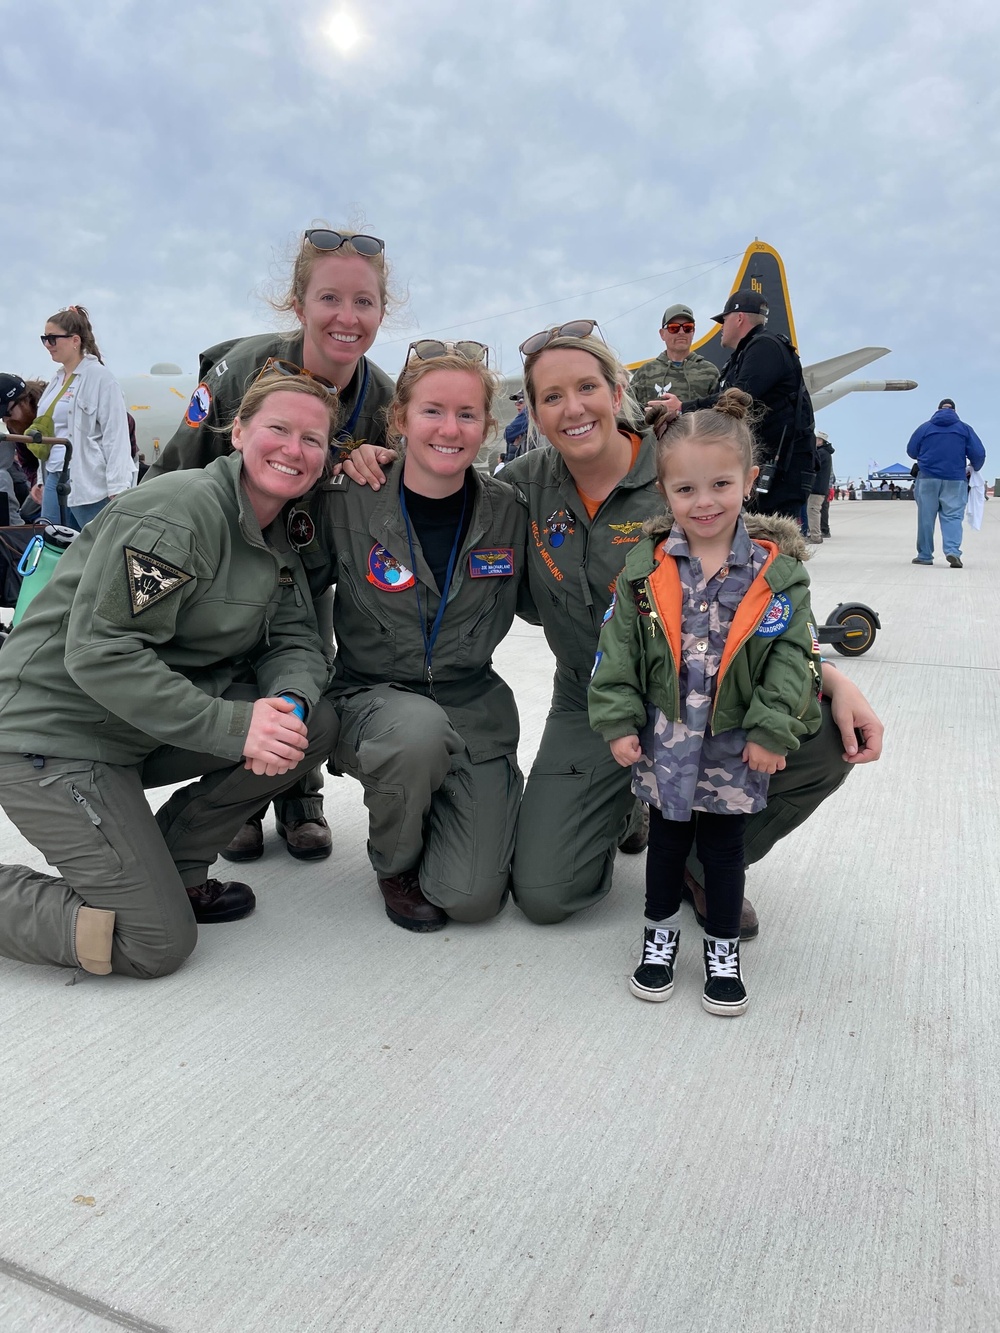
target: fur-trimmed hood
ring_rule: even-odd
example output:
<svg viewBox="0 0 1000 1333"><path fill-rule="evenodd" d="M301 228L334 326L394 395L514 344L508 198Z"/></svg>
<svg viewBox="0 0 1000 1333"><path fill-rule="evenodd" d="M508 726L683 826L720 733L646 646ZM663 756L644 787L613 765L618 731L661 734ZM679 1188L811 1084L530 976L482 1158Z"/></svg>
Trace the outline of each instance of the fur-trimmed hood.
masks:
<svg viewBox="0 0 1000 1333"><path fill-rule="evenodd" d="M810 553L797 522L785 516L744 513L743 518L750 538L772 541L781 553L804 562L810 558ZM664 513L646 520L643 525L643 533L654 540L667 536L673 527L674 517L668 508Z"/></svg>

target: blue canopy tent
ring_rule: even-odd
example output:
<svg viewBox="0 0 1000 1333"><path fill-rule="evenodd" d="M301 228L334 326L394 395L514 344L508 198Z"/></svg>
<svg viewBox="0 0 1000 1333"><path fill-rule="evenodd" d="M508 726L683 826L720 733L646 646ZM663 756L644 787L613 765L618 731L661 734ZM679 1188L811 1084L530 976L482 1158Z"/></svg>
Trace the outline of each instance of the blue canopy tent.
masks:
<svg viewBox="0 0 1000 1333"><path fill-rule="evenodd" d="M911 471L909 465L894 463L869 474L868 481L875 481L887 480L892 481L911 480Z"/></svg>

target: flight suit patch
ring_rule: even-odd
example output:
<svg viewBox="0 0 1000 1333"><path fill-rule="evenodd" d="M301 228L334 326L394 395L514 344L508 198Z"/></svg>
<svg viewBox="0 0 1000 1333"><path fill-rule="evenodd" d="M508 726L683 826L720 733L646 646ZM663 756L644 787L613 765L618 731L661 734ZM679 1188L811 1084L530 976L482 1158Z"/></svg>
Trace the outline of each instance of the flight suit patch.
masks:
<svg viewBox="0 0 1000 1333"><path fill-rule="evenodd" d="M653 612L645 580L637 580L631 583L635 605L639 615L647 617L651 616Z"/></svg>
<svg viewBox="0 0 1000 1333"><path fill-rule="evenodd" d="M783 634L788 627L792 614L792 606L788 597L783 592L775 595L765 612L763 617L754 635L768 638L772 638Z"/></svg>
<svg viewBox="0 0 1000 1333"><path fill-rule="evenodd" d="M178 590L188 582L192 581L193 576L161 559L127 546L123 548L124 553L132 616L135 617Z"/></svg>
<svg viewBox="0 0 1000 1333"><path fill-rule="evenodd" d="M612 539L612 545L631 544L637 543L643 525L641 521L630 520L620 524L612 523L608 524L609 529L616 534Z"/></svg>
<svg viewBox="0 0 1000 1333"><path fill-rule="evenodd" d="M556 510L546 519L543 532L550 546L557 548L563 544L567 536L572 536L575 532L575 517L570 510Z"/></svg>
<svg viewBox="0 0 1000 1333"><path fill-rule="evenodd" d="M315 538L315 524L310 513L306 510L294 509L289 516L287 526L287 534L289 542L296 551L301 550L312 543Z"/></svg>
<svg viewBox="0 0 1000 1333"><path fill-rule="evenodd" d="M202 382L196 388L187 407L184 420L190 427L197 427L205 421L209 413L212 401L212 395L208 385Z"/></svg>
<svg viewBox="0 0 1000 1333"><path fill-rule="evenodd" d="M614 591L611 601L603 617L602 625L607 623L613 616L616 608L617 600L617 591Z"/></svg>
<svg viewBox="0 0 1000 1333"><path fill-rule="evenodd" d="M514 548L482 548L469 553L469 573L472 578L511 576L514 572Z"/></svg>
<svg viewBox="0 0 1000 1333"><path fill-rule="evenodd" d="M400 562L382 545L376 544L369 554L367 580L382 591L399 592L413 587L416 581L413 572Z"/></svg>

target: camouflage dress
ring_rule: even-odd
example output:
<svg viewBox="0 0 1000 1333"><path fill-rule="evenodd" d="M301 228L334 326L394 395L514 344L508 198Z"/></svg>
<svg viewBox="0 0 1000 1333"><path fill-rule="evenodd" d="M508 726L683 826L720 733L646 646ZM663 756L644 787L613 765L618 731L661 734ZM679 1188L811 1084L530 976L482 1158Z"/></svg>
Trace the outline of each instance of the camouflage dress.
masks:
<svg viewBox="0 0 1000 1333"><path fill-rule="evenodd" d="M747 733L739 728L713 736L709 726L717 675L735 612L766 560L766 553L750 539L740 517L727 563L706 583L699 558L691 556L683 530L675 524L665 542L664 553L676 560L683 593L680 679L682 720L673 722L647 703L647 723L639 735L643 756L633 769L633 791L640 799L659 809L664 819L686 821L695 810L716 814L753 814L767 804L768 774L752 771L742 758Z"/></svg>

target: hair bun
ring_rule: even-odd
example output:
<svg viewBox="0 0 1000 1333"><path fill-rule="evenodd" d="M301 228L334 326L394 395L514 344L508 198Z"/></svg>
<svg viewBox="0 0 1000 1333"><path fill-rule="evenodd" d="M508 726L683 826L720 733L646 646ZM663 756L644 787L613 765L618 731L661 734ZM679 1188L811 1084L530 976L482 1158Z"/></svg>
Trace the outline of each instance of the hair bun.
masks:
<svg viewBox="0 0 1000 1333"><path fill-rule="evenodd" d="M737 388L730 388L723 391L714 405L712 410L737 420L745 420L750 416L754 401L750 395Z"/></svg>

